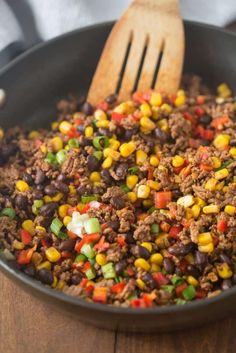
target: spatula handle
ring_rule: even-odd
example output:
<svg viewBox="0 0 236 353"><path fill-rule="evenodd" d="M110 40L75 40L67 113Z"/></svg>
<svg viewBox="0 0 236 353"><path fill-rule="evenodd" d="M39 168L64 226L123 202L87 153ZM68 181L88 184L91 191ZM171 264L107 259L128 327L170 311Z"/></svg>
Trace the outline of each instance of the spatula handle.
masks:
<svg viewBox="0 0 236 353"><path fill-rule="evenodd" d="M134 0L133 3L136 4L142 5L148 8L155 10L161 10L166 12L170 12L179 13L179 0Z"/></svg>

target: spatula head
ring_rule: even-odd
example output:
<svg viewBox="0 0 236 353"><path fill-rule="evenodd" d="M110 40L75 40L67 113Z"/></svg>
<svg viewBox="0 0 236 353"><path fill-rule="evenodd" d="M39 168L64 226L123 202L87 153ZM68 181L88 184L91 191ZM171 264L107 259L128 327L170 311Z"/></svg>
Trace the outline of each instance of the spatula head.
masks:
<svg viewBox="0 0 236 353"><path fill-rule="evenodd" d="M182 71L184 52L184 37L183 24L179 14L178 4L178 0L149 0L141 1L134 1L113 28L106 43L95 73L88 95L88 99L92 104L100 101L110 94L116 93L120 100L128 99L135 90L143 91L152 88L170 94L176 92L179 86Z"/></svg>

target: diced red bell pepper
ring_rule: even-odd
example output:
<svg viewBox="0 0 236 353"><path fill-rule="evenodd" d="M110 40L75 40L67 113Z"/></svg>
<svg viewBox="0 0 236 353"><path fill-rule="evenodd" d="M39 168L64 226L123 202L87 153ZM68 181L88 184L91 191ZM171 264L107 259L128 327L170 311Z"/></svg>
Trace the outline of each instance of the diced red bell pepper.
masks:
<svg viewBox="0 0 236 353"><path fill-rule="evenodd" d="M186 177L191 174L191 172L192 166L190 165L188 165L182 169L179 174L182 176Z"/></svg>
<svg viewBox="0 0 236 353"><path fill-rule="evenodd" d="M215 128L217 130L222 130L226 124L227 125L230 121L230 119L228 115L224 115L218 118L213 119L211 123L211 126Z"/></svg>
<svg viewBox="0 0 236 353"><path fill-rule="evenodd" d="M184 282L184 283L181 284L175 288L176 295L179 297L181 297L182 293L184 290L185 289L188 287L188 284Z"/></svg>
<svg viewBox="0 0 236 353"><path fill-rule="evenodd" d="M86 278L83 278L80 283L80 286L83 288L85 288L87 284L88 281L90 281Z"/></svg>
<svg viewBox="0 0 236 353"><path fill-rule="evenodd" d="M122 247L126 245L125 238L123 235L119 235L117 238L117 243L118 243L120 247Z"/></svg>
<svg viewBox="0 0 236 353"><path fill-rule="evenodd" d="M149 167L148 170L148 180L153 180L154 168L153 167Z"/></svg>
<svg viewBox="0 0 236 353"><path fill-rule="evenodd" d="M90 208L90 204L88 202L87 205L86 203L82 209L80 209L80 213L83 214L87 213Z"/></svg>
<svg viewBox="0 0 236 353"><path fill-rule="evenodd" d="M67 133L67 136L71 138L78 137L80 136L80 134L73 125Z"/></svg>
<svg viewBox="0 0 236 353"><path fill-rule="evenodd" d="M153 305L153 301L156 297L157 296L153 293L144 293L142 297L145 303L145 306L148 307L152 307Z"/></svg>
<svg viewBox="0 0 236 353"><path fill-rule="evenodd" d="M213 133L215 132L209 129L205 129L203 136L203 140L204 139L208 141L212 141L213 139L215 134Z"/></svg>
<svg viewBox="0 0 236 353"><path fill-rule="evenodd" d="M132 98L134 101L140 104L145 103L146 101L144 98L142 93L137 91L133 93Z"/></svg>
<svg viewBox="0 0 236 353"><path fill-rule="evenodd" d="M213 170L213 166L202 163L200 165L200 170L205 171L212 171Z"/></svg>
<svg viewBox="0 0 236 353"><path fill-rule="evenodd" d="M183 115L185 120L192 122L190 123L194 125L196 124L196 121L192 114L191 114L188 112L184 112Z"/></svg>
<svg viewBox="0 0 236 353"><path fill-rule="evenodd" d="M167 233L168 232L170 228L170 224L164 221L161 221L160 223L160 227L163 232Z"/></svg>
<svg viewBox="0 0 236 353"><path fill-rule="evenodd" d="M25 250L21 250L18 255L17 260L18 264L22 265L27 264L29 264L31 260L33 254L35 250L35 247Z"/></svg>
<svg viewBox="0 0 236 353"><path fill-rule="evenodd" d="M217 230L221 232L225 232L225 231L227 228L227 222L224 220L219 220L217 224Z"/></svg>
<svg viewBox="0 0 236 353"><path fill-rule="evenodd" d="M131 277L135 274L135 273L132 267L128 267L126 270L128 275Z"/></svg>
<svg viewBox="0 0 236 353"><path fill-rule="evenodd" d="M126 282L122 282L114 284L111 288L111 292L114 294L118 294L118 293L122 292L126 284L124 283Z"/></svg>
<svg viewBox="0 0 236 353"><path fill-rule="evenodd" d="M72 215L73 212L77 212L77 210L78 212L77 207L70 207L71 208L68 208L67 213L69 216L73 216Z"/></svg>
<svg viewBox="0 0 236 353"><path fill-rule="evenodd" d="M67 231L67 233L68 237L75 240L76 239L78 239L78 236L74 233L70 231Z"/></svg>
<svg viewBox="0 0 236 353"><path fill-rule="evenodd" d="M174 239L178 239L178 235L182 230L183 229L182 226L178 225L174 225L176 226L172 226L169 231L169 236Z"/></svg>
<svg viewBox="0 0 236 353"><path fill-rule="evenodd" d="M109 104L107 102L103 101L99 103L96 105L97 110L98 109L100 109L106 112L109 108Z"/></svg>
<svg viewBox="0 0 236 353"><path fill-rule="evenodd" d="M39 139L35 139L34 142L36 148L38 148L42 145L42 141Z"/></svg>
<svg viewBox="0 0 236 353"><path fill-rule="evenodd" d="M145 308L146 306L145 301L141 298L135 298L131 300L131 306L134 308Z"/></svg>
<svg viewBox="0 0 236 353"><path fill-rule="evenodd" d="M49 240L45 238L41 238L41 244L44 245L42 246L47 248L51 246L51 244Z"/></svg>
<svg viewBox="0 0 236 353"><path fill-rule="evenodd" d="M198 98L196 100L197 104L201 105L205 103L205 96L204 95L200 95L196 97Z"/></svg>
<svg viewBox="0 0 236 353"><path fill-rule="evenodd" d="M92 298L94 302L96 302L104 304L107 302L107 288L105 287L95 287L94 289L93 296Z"/></svg>
<svg viewBox="0 0 236 353"><path fill-rule="evenodd" d="M156 283L158 288L159 288L163 285L165 285L169 283L169 279L161 272L158 272L153 274L153 278Z"/></svg>
<svg viewBox="0 0 236 353"><path fill-rule="evenodd" d="M189 143L190 147L194 148L198 148L199 147L201 142L199 141L201 140L195 139L190 138L189 141Z"/></svg>
<svg viewBox="0 0 236 353"><path fill-rule="evenodd" d="M85 272L91 268L91 265L89 261L87 261L83 264L82 271L83 272Z"/></svg>
<svg viewBox="0 0 236 353"><path fill-rule="evenodd" d="M214 246L216 247L219 243L219 238L216 236L212 236Z"/></svg>
<svg viewBox="0 0 236 353"><path fill-rule="evenodd" d="M61 252L62 259L63 258L68 258L72 257L72 253L68 251L65 250Z"/></svg>
<svg viewBox="0 0 236 353"><path fill-rule="evenodd" d="M99 250L103 251L107 250L110 246L111 245L107 242L105 242L105 236L102 236L98 242L96 245L95 243L94 250Z"/></svg>
<svg viewBox="0 0 236 353"><path fill-rule="evenodd" d="M118 124L120 124L123 119L127 117L127 115L115 112L112 112L111 119Z"/></svg>
<svg viewBox="0 0 236 353"><path fill-rule="evenodd" d="M94 289L94 284L90 281L89 280L86 284L85 289L86 293L91 293Z"/></svg>
<svg viewBox="0 0 236 353"><path fill-rule="evenodd" d="M181 259L179 265L179 269L180 267L181 272L185 274L187 269L187 267L189 264L187 260L185 259Z"/></svg>
<svg viewBox="0 0 236 353"><path fill-rule="evenodd" d="M195 298L200 299L207 297L206 296L206 294L204 290L200 289L199 288L196 292Z"/></svg>
<svg viewBox="0 0 236 353"><path fill-rule="evenodd" d="M198 106L198 107L195 108L195 114L199 117L203 116L205 113L204 109L203 108Z"/></svg>
<svg viewBox="0 0 236 353"><path fill-rule="evenodd" d="M25 245L27 245L32 241L32 237L30 233L27 231L23 229L22 228L20 232L21 240Z"/></svg>
<svg viewBox="0 0 236 353"><path fill-rule="evenodd" d="M167 204L172 201L172 192L170 191L164 191L162 192L156 192L155 195L155 207L160 209L165 208L166 208Z"/></svg>
<svg viewBox="0 0 236 353"><path fill-rule="evenodd" d="M100 234L98 233L94 233L90 234L85 234L82 239L78 242L77 242L75 246L75 250L76 252L80 252L81 249L84 244L88 244L98 241L100 238Z"/></svg>
<svg viewBox="0 0 236 353"><path fill-rule="evenodd" d="M150 101L152 92L153 91L149 90L147 91L142 94L144 100L145 98L145 101Z"/></svg>

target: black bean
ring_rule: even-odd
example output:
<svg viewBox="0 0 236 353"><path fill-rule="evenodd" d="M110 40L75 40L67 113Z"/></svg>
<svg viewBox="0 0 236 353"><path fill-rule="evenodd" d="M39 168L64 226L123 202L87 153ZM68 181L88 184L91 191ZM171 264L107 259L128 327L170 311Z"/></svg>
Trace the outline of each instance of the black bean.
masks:
<svg viewBox="0 0 236 353"><path fill-rule="evenodd" d="M8 144L4 146L3 145L1 153L4 159L8 160L11 156L15 155L18 149L18 147L14 144Z"/></svg>
<svg viewBox="0 0 236 353"><path fill-rule="evenodd" d="M129 141L132 137L133 135L137 134L138 130L138 126L137 128L130 129L126 129L125 132L124 137L123 135L124 140Z"/></svg>
<svg viewBox="0 0 236 353"><path fill-rule="evenodd" d="M35 176L35 183L36 185L43 184L46 179L46 175L39 169L38 169Z"/></svg>
<svg viewBox="0 0 236 353"><path fill-rule="evenodd" d="M180 268L176 267L175 272L176 275L181 276L183 274Z"/></svg>
<svg viewBox="0 0 236 353"><path fill-rule="evenodd" d="M63 192L61 193L65 194L69 193L69 189L68 185L62 182L58 181L55 182L55 187L56 187L58 191Z"/></svg>
<svg viewBox="0 0 236 353"><path fill-rule="evenodd" d="M41 282L45 284L51 285L53 282L53 275L51 271L47 269L43 268L38 271L38 277Z"/></svg>
<svg viewBox="0 0 236 353"><path fill-rule="evenodd" d="M81 147L89 146L92 145L92 140L87 138L83 136L82 135L79 139L79 143Z"/></svg>
<svg viewBox="0 0 236 353"><path fill-rule="evenodd" d="M125 202L123 198L119 197L112 197L110 200L111 205L116 209L119 210L125 207Z"/></svg>
<svg viewBox="0 0 236 353"><path fill-rule="evenodd" d="M202 139L199 140L200 144L200 145L207 146L208 146L212 143L208 140Z"/></svg>
<svg viewBox="0 0 236 353"><path fill-rule="evenodd" d="M28 202L27 196L19 194L19 195L16 196L15 201L15 205L21 210L25 210L27 208Z"/></svg>
<svg viewBox="0 0 236 353"><path fill-rule="evenodd" d="M232 262L228 256L224 253L221 253L219 256L219 257L222 262L226 262L229 266L230 264L231 266Z"/></svg>
<svg viewBox="0 0 236 353"><path fill-rule="evenodd" d="M58 206L58 204L54 202L50 202L44 205L40 208L40 215L44 216L45 217L52 217L54 214Z"/></svg>
<svg viewBox="0 0 236 353"><path fill-rule="evenodd" d="M57 177L57 181L59 181L63 182L67 181L67 179L66 175L65 175L61 173L61 175L60 173Z"/></svg>
<svg viewBox="0 0 236 353"><path fill-rule="evenodd" d="M4 185L0 185L0 191L4 196L8 196L11 195L12 191L11 187L7 187L9 186L2 184Z"/></svg>
<svg viewBox="0 0 236 353"><path fill-rule="evenodd" d="M135 241L133 237L133 234L130 232L129 232L125 234L125 240L127 244L131 244L135 243Z"/></svg>
<svg viewBox="0 0 236 353"><path fill-rule="evenodd" d="M32 184L33 186L34 181L31 175L30 174L25 172L22 177L22 178L27 184L31 186Z"/></svg>
<svg viewBox="0 0 236 353"><path fill-rule="evenodd" d="M108 137L111 138L113 136L113 132L106 128L99 128L99 129L98 131L99 135L103 135Z"/></svg>
<svg viewBox="0 0 236 353"><path fill-rule="evenodd" d="M114 231L118 231L118 230L120 226L120 222L117 220L113 220L115 221L108 221L107 223L108 227L112 228Z"/></svg>
<svg viewBox="0 0 236 353"><path fill-rule="evenodd" d="M81 108L81 112L82 112L86 115L92 115L93 111L93 107L92 106L89 102L85 102L82 106Z"/></svg>
<svg viewBox="0 0 236 353"><path fill-rule="evenodd" d="M174 189L176 190L172 190L172 194L174 198L178 198L182 196L184 194L178 189Z"/></svg>
<svg viewBox="0 0 236 353"><path fill-rule="evenodd" d="M93 171L97 171L99 169L101 162L95 157L91 155L89 155L87 159L87 167L88 171L92 172Z"/></svg>
<svg viewBox="0 0 236 353"><path fill-rule="evenodd" d="M184 256L193 251L194 250L196 245L193 243L189 243L185 245L186 244L179 243L181 244L176 244L173 246L169 247L168 251L169 251L170 254L178 256Z"/></svg>
<svg viewBox="0 0 236 353"><path fill-rule="evenodd" d="M43 198L43 193L39 190L35 190L37 189L33 190L32 195L33 199L35 200L39 200Z"/></svg>
<svg viewBox="0 0 236 353"><path fill-rule="evenodd" d="M150 252L144 247L139 245L135 245L133 246L132 246L130 250L133 255L138 258L140 258L140 257L145 259L149 259L150 257Z"/></svg>
<svg viewBox="0 0 236 353"><path fill-rule="evenodd" d="M157 139L159 141L163 143L167 142L169 137L166 132L165 132L159 128L156 128L154 131L155 136Z"/></svg>
<svg viewBox="0 0 236 353"><path fill-rule="evenodd" d="M122 260L118 262L115 264L115 271L118 276L122 276L124 270L126 266L126 264L125 260Z"/></svg>
<svg viewBox="0 0 236 353"><path fill-rule="evenodd" d="M230 279L226 279L222 281L221 286L222 290L226 290L232 287L232 283Z"/></svg>
<svg viewBox="0 0 236 353"><path fill-rule="evenodd" d="M199 122L205 126L210 124L212 120L212 117L208 115L204 115L199 118Z"/></svg>
<svg viewBox="0 0 236 353"><path fill-rule="evenodd" d="M82 276L83 275L77 274L75 276L74 274L71 278L71 280L72 284L77 285L81 282Z"/></svg>
<svg viewBox="0 0 236 353"><path fill-rule="evenodd" d="M174 262L170 259L171 258L165 257L163 261L163 266L165 270L168 274L173 274L175 271L175 266Z"/></svg>
<svg viewBox="0 0 236 353"><path fill-rule="evenodd" d="M195 266L191 264L189 264L186 269L186 273L189 275L192 275L194 277L198 277L200 276L200 272L198 268Z"/></svg>
<svg viewBox="0 0 236 353"><path fill-rule="evenodd" d="M74 248L75 244L75 240L71 239L68 239L64 240L60 243L59 248L62 251L72 251Z"/></svg>
<svg viewBox="0 0 236 353"><path fill-rule="evenodd" d="M34 277L36 273L35 266L33 264L29 264L24 270L24 273L29 276L32 277Z"/></svg>
<svg viewBox="0 0 236 353"><path fill-rule="evenodd" d="M149 273L147 273L143 275L142 278L142 279L147 285L149 287L152 289L154 289L156 286L156 284L151 274Z"/></svg>
<svg viewBox="0 0 236 353"><path fill-rule="evenodd" d="M44 189L45 193L50 196L54 196L56 195L58 191L56 187L54 186L56 185L51 184L47 185Z"/></svg>
<svg viewBox="0 0 236 353"><path fill-rule="evenodd" d="M128 164L126 163L121 163L116 167L115 172L115 173L120 180L124 179L126 177L128 169Z"/></svg>
<svg viewBox="0 0 236 353"><path fill-rule="evenodd" d="M111 182L112 178L108 170L107 169L103 169L101 172L101 177L104 182L108 184L109 183Z"/></svg>
<svg viewBox="0 0 236 353"><path fill-rule="evenodd" d="M116 130L116 134L119 138L120 137L124 138L125 133L125 129L123 127L119 126L117 126Z"/></svg>
<svg viewBox="0 0 236 353"><path fill-rule="evenodd" d="M205 265L207 262L207 255L204 253L197 251L196 250L195 258L196 264L199 265Z"/></svg>
<svg viewBox="0 0 236 353"><path fill-rule="evenodd" d="M79 196L88 195L91 191L89 185L87 187L84 185L80 185L77 189L77 193Z"/></svg>
<svg viewBox="0 0 236 353"><path fill-rule="evenodd" d="M236 139L231 139L230 142L230 146L231 146L235 147L236 145Z"/></svg>
<svg viewBox="0 0 236 353"><path fill-rule="evenodd" d="M42 191L44 190L44 186L42 185L37 185L36 188L37 190Z"/></svg>
<svg viewBox="0 0 236 353"><path fill-rule="evenodd" d="M117 100L117 96L114 94L112 94L108 96L105 98L105 101L109 104L114 104Z"/></svg>
<svg viewBox="0 0 236 353"><path fill-rule="evenodd" d="M83 133L85 130L85 125L81 124L79 126L78 124L76 128L79 132Z"/></svg>

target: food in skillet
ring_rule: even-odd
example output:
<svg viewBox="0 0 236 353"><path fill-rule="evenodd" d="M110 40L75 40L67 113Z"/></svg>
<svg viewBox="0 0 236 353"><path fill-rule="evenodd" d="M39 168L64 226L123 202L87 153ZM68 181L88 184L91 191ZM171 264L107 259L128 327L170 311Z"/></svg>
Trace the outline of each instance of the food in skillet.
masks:
<svg viewBox="0 0 236 353"><path fill-rule="evenodd" d="M17 127L1 133L0 166L0 245L3 253L9 260L13 260L24 273L57 290L91 301L118 306L149 307L170 304L180 304L216 295L236 284L236 175L236 104L227 85L222 83L218 88L217 96L210 95L206 90L200 91L199 80L193 77L187 89L178 91L176 96L167 97L153 91L133 93L131 101L119 103L112 94L94 108L87 102L79 110L75 99L61 101L58 105L59 115L51 130L27 131Z"/></svg>

